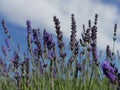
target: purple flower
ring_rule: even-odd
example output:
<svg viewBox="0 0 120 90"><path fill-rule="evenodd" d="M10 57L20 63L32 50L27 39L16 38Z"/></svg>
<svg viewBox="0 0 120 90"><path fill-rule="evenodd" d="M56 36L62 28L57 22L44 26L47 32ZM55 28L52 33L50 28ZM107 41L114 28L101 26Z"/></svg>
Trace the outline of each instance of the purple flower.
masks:
<svg viewBox="0 0 120 90"><path fill-rule="evenodd" d="M76 37L76 22L74 16L74 14L72 14L71 17L72 25L71 23L71 28L72 32L71 30L70 43L70 47L71 51L75 49Z"/></svg>
<svg viewBox="0 0 120 90"><path fill-rule="evenodd" d="M77 41L75 42L74 55L77 56L78 56L79 50L79 42Z"/></svg>
<svg viewBox="0 0 120 90"><path fill-rule="evenodd" d="M2 24L4 31L4 32L10 40L11 36L8 31L5 20L2 20Z"/></svg>
<svg viewBox="0 0 120 90"><path fill-rule="evenodd" d="M5 41L9 51L11 51L10 44L11 43L7 40L9 39L5 39Z"/></svg>
<svg viewBox="0 0 120 90"><path fill-rule="evenodd" d="M57 37L58 43L58 47L61 51L64 47L63 42L64 44L63 39L63 33L60 29L60 23L59 19L55 16L53 18L55 26Z"/></svg>
<svg viewBox="0 0 120 90"><path fill-rule="evenodd" d="M26 22L27 28L27 33L30 34L31 32L31 22L29 20Z"/></svg>
<svg viewBox="0 0 120 90"><path fill-rule="evenodd" d="M65 53L67 52L60 52L60 57L65 58L67 54Z"/></svg>
<svg viewBox="0 0 120 90"><path fill-rule="evenodd" d="M60 28L60 23L59 19L55 16L53 18L54 23L55 23L56 32L59 36Z"/></svg>
<svg viewBox="0 0 120 90"><path fill-rule="evenodd" d="M116 71L113 65L107 61L104 61L101 65L102 68L105 75L113 82L115 82L117 78L116 73Z"/></svg>
<svg viewBox="0 0 120 90"><path fill-rule="evenodd" d="M33 39L36 40L38 36L38 31L35 29L33 29Z"/></svg>
<svg viewBox="0 0 120 90"><path fill-rule="evenodd" d="M15 68L16 70L19 66L19 62L20 58L17 52L14 53L13 61L12 61Z"/></svg>
<svg viewBox="0 0 120 90"><path fill-rule="evenodd" d="M8 32L5 20L2 20L2 25L5 33L7 34Z"/></svg>
<svg viewBox="0 0 120 90"><path fill-rule="evenodd" d="M7 52L6 48L2 45L2 48L1 46L3 54L6 56L7 56Z"/></svg>
<svg viewBox="0 0 120 90"><path fill-rule="evenodd" d="M52 35L47 32L46 31L45 29L44 32L44 38L43 36L44 40L44 45L47 45L47 47L50 51L55 45L55 43L54 43Z"/></svg>
<svg viewBox="0 0 120 90"><path fill-rule="evenodd" d="M113 37L113 41L116 41L117 37L116 38L117 32L116 34L117 28L117 24L115 24L114 29Z"/></svg>
<svg viewBox="0 0 120 90"><path fill-rule="evenodd" d="M49 57L50 60L55 60L56 58L56 53L54 52L50 52L48 57Z"/></svg>
<svg viewBox="0 0 120 90"><path fill-rule="evenodd" d="M41 32L40 34L40 29L33 29L32 32L33 36L32 34L32 41L35 41L33 42L37 44L40 40Z"/></svg>

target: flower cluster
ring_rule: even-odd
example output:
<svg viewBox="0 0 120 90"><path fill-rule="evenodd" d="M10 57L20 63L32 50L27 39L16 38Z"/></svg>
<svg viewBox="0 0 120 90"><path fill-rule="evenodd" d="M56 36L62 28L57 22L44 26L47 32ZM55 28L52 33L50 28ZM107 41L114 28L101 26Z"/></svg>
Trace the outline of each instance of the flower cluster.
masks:
<svg viewBox="0 0 120 90"><path fill-rule="evenodd" d="M118 79L117 75L118 73L118 69L111 63L106 60L107 61L104 61L101 65L102 68L105 75L109 78L112 83L116 83L117 79Z"/></svg>
<svg viewBox="0 0 120 90"><path fill-rule="evenodd" d="M64 46L65 48L65 43L63 41L63 33L60 29L60 24L59 20L55 15L53 18L54 22L57 35L58 45L59 51L60 49L60 54L63 54L66 52L63 52ZM62 55L60 55L60 56L61 56Z"/></svg>
<svg viewBox="0 0 120 90"><path fill-rule="evenodd" d="M97 25L98 14L95 15L95 20L94 25L91 29L91 37L92 41L91 45L92 49L93 60L95 61L96 65L98 65L98 61L97 50L97 44L96 46L97 42L97 28L96 23Z"/></svg>
<svg viewBox="0 0 120 90"><path fill-rule="evenodd" d="M44 31L44 38L43 36L44 40L44 44L48 46L46 47L50 50L54 48L55 47L55 43L54 43L52 35L50 34L45 30Z"/></svg>
<svg viewBox="0 0 120 90"><path fill-rule="evenodd" d="M73 50L75 46L76 40L76 23L74 18L74 14L72 14L71 17L72 25L71 26L72 32L71 30L70 43L70 49Z"/></svg>

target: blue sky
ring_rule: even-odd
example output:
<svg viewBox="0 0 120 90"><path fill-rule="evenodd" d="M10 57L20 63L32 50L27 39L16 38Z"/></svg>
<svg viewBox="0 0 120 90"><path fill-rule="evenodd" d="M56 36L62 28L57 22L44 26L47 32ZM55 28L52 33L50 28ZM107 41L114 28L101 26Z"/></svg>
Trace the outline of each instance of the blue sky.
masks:
<svg viewBox="0 0 120 90"><path fill-rule="evenodd" d="M65 38L69 38L70 34L71 17L70 15L74 12L77 24L77 30L78 30L77 34L77 38L79 38L81 37L82 25L85 24L87 25L87 23L89 19L93 21L94 21L94 14L99 14L98 29L98 47L101 49L105 50L107 44L108 45L109 44L112 48L112 43L113 28L115 23L118 23L118 35L120 32L120 24L119 26L120 20L120 9L119 3L120 5L120 0L0 0L0 21L3 19L5 19L7 23L7 28L8 26L9 31L12 36L15 43L15 44L20 43L21 43L21 48L25 49L26 35L26 20L31 20L33 27L38 28L40 28L42 31L45 27L47 30L47 31L53 34L55 34L55 32L53 20L53 16L55 15L60 19L61 23L61 30L63 31L64 35ZM5 46L4 39L4 35L5 37L1 24L0 26L0 47L3 43ZM120 45L120 38L118 38L116 45L116 49L120 49L119 47Z"/></svg>

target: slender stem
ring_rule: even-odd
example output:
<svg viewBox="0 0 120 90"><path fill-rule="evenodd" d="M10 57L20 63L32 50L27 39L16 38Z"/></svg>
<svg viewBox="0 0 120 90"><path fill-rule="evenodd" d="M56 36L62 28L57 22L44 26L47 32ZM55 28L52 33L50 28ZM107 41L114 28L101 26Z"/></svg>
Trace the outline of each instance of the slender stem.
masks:
<svg viewBox="0 0 120 90"><path fill-rule="evenodd" d="M88 89L89 90L92 80L93 74L93 73L92 71L90 78Z"/></svg>
<svg viewBox="0 0 120 90"><path fill-rule="evenodd" d="M114 54L115 44L115 40L113 43L113 52Z"/></svg>

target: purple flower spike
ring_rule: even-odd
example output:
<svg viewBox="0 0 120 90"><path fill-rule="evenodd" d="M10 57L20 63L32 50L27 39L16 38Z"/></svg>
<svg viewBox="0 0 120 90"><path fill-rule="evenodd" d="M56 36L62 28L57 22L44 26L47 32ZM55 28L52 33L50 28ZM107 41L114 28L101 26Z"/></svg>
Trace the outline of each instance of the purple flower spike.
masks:
<svg viewBox="0 0 120 90"><path fill-rule="evenodd" d="M7 39L5 39L6 44L9 51L11 51L10 44L9 40Z"/></svg>
<svg viewBox="0 0 120 90"><path fill-rule="evenodd" d="M16 70L19 66L19 62L20 58L17 52L15 51L13 59L13 61L12 61L15 68Z"/></svg>
<svg viewBox="0 0 120 90"><path fill-rule="evenodd" d="M43 36L44 40L44 46L45 44L50 51L53 47L55 47L55 44L53 40L53 36L47 32L46 31L45 29L44 31L44 38Z"/></svg>
<svg viewBox="0 0 120 90"><path fill-rule="evenodd" d="M8 32L5 20L2 20L2 25L5 33L7 34Z"/></svg>
<svg viewBox="0 0 120 90"><path fill-rule="evenodd" d="M28 25L26 26L31 26L31 23L28 19L26 23Z"/></svg>
<svg viewBox="0 0 120 90"><path fill-rule="evenodd" d="M102 68L105 75L113 82L115 82L117 78L115 71L116 71L113 65L108 62L109 61L104 61L101 65Z"/></svg>
<svg viewBox="0 0 120 90"><path fill-rule="evenodd" d="M27 33L30 34L31 32L31 22L29 20L26 22L27 28Z"/></svg>
<svg viewBox="0 0 120 90"><path fill-rule="evenodd" d="M7 52L6 48L2 45L2 48L1 46L3 54L6 56L7 56Z"/></svg>
<svg viewBox="0 0 120 90"><path fill-rule="evenodd" d="M55 60L56 58L56 53L54 52L50 52L49 55L49 59L51 60Z"/></svg>

